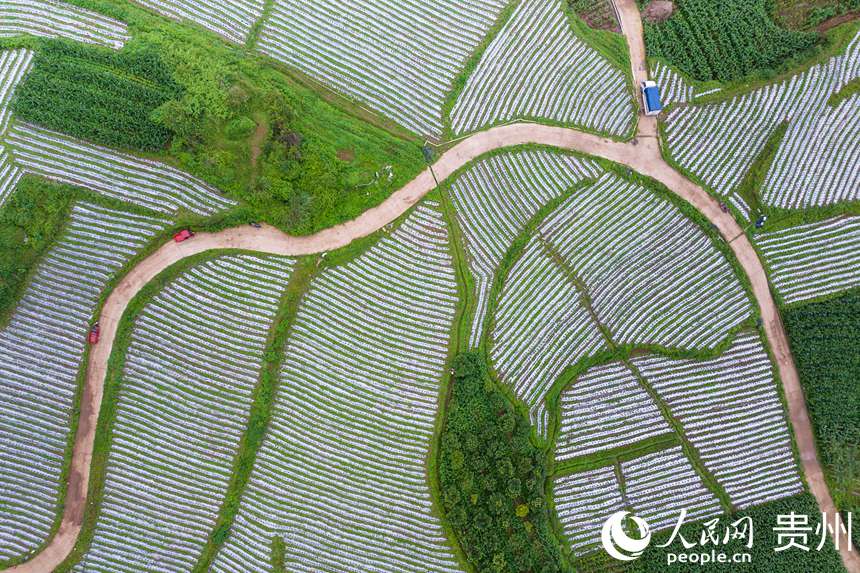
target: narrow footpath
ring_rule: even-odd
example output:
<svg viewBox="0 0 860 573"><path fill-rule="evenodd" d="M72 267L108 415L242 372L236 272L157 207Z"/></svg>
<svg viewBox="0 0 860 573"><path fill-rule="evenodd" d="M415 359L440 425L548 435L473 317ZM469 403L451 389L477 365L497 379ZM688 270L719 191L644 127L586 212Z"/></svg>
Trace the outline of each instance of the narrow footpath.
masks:
<svg viewBox="0 0 860 573"><path fill-rule="evenodd" d="M61 526L48 545L30 561L5 570L10 573L50 573L70 554L80 533L87 501L91 461L108 362L121 318L128 304L145 285L165 269L187 257L211 250L242 249L268 254L295 256L326 252L343 247L355 240L369 235L395 220L437 186L432 173L441 182L471 161L488 152L523 144L541 144L601 157L624 165L661 183L704 215L727 241L748 277L764 323L764 329L781 378L803 469L811 491L821 510L832 520L837 513L820 465L804 396L783 325L771 292L764 269L752 245L735 219L721 210L717 201L702 188L684 177L663 160L657 138L656 119L642 116L635 140L622 143L572 129L527 123L512 124L474 134L445 152L433 166L433 173L428 168L381 204L353 220L309 236L292 237L266 225L258 230L248 225L215 233L200 233L190 241L166 244L133 268L110 294L100 314L101 340L90 353ZM641 19L635 0L616 0L623 31L631 48L631 60L634 76L638 81L647 77ZM840 553L849 573L860 573L860 555L848 549L848 537L840 531Z"/></svg>

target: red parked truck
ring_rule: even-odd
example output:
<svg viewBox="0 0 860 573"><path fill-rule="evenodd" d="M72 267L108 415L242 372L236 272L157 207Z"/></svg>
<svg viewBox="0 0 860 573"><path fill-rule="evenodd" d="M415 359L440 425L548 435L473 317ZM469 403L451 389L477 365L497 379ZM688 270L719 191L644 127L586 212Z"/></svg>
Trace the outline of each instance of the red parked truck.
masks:
<svg viewBox="0 0 860 573"><path fill-rule="evenodd" d="M173 235L173 238L176 243L179 243L191 238L195 234L189 229L183 229Z"/></svg>
<svg viewBox="0 0 860 573"><path fill-rule="evenodd" d="M88 341L90 344L94 344L98 343L100 336L100 327L99 322L95 322L92 326L88 335Z"/></svg>

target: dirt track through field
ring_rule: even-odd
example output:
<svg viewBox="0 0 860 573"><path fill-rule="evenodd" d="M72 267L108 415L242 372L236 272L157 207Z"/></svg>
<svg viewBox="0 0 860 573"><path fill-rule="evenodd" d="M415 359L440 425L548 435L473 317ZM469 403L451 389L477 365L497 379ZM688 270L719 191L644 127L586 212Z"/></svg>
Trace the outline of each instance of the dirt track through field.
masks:
<svg viewBox="0 0 860 573"><path fill-rule="evenodd" d="M135 295L160 272L184 258L210 250L243 249L269 254L296 256L327 252L347 245L378 230L396 219L437 186L429 168L382 203L353 220L309 236L294 238L266 225L259 229L245 226L214 233L201 233L185 243L168 243L134 267L110 294L101 312L101 340L90 353L61 527L46 548L27 563L5 570L16 573L50 573L70 554L79 536L87 502L91 460L108 362L122 314ZM811 491L821 510L833 519L837 513L822 472L803 393L784 329L761 262L742 229L731 215L722 211L717 201L704 190L676 171L663 160L656 137L656 120L640 117L638 137L630 142L623 143L565 128L526 123L503 126L475 134L446 151L432 167L440 183L471 161L488 152L521 144L542 144L601 157L624 165L661 183L704 215L728 242L750 282L782 383L802 465ZM633 73L637 81L647 77L641 19L634 0L616 0L620 20L631 49ZM849 573L860 573L860 556L847 548L847 536L841 532L840 553Z"/></svg>

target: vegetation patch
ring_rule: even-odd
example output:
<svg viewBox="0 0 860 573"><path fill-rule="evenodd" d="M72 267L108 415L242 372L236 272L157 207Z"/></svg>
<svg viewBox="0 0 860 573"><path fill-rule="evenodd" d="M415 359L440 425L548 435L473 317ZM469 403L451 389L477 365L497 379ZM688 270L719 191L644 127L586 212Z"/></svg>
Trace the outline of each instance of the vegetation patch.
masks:
<svg viewBox="0 0 860 573"><path fill-rule="evenodd" d="M784 29L774 22L770 14L768 0L724 0L718 3L711 0L677 0L675 13L667 21L660 23L645 23L645 38L649 56L661 57L693 79L701 81L715 80L726 81L736 80L757 71L780 69L787 61L808 55L821 40L817 34Z"/></svg>
<svg viewBox="0 0 860 573"><path fill-rule="evenodd" d="M171 130L150 118L153 112L168 101L178 96L179 88L157 52L145 45L136 44L135 49L119 51L66 41L54 40L45 42L34 57L34 67L17 89L13 108L16 115L24 120L107 146L152 151L165 147L171 136Z"/></svg>
<svg viewBox="0 0 860 573"><path fill-rule="evenodd" d="M860 378L860 355L857 351L857 334L860 330L860 290L854 290L837 298L792 308L785 312L784 319L812 419L822 461L825 467L834 501L840 510L860 515L860 390L857 385Z"/></svg>
<svg viewBox="0 0 860 573"><path fill-rule="evenodd" d="M612 0L568 0L569 7L583 20L592 28L617 32L621 31L615 10L612 4Z"/></svg>
<svg viewBox="0 0 860 573"><path fill-rule="evenodd" d="M543 453L531 443L529 422L515 410L489 377L484 360L476 352L458 355L454 362L451 395L441 439L439 474L443 509L461 547L476 571L530 571L548 573L562 570L562 559L557 539L553 536L546 498L547 468Z"/></svg>
<svg viewBox="0 0 860 573"><path fill-rule="evenodd" d="M840 16L849 16L852 11L860 10L860 0L773 0L773 7L776 20L782 25L794 29L810 29L818 27Z"/></svg>

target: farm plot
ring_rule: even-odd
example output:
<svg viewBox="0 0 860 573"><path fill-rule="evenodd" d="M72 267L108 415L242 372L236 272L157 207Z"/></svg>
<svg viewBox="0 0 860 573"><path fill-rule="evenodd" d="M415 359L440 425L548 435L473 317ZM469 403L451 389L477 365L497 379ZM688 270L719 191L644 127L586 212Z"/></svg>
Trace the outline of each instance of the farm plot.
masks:
<svg viewBox="0 0 860 573"><path fill-rule="evenodd" d="M617 363L590 369L562 392L559 435L557 439L555 457L558 462L600 451L627 445L651 437L673 432L653 400L641 386L631 370L623 364Z"/></svg>
<svg viewBox="0 0 860 573"><path fill-rule="evenodd" d="M16 87L24 77L29 70L32 62L33 51L20 49L22 50L9 50L0 52L0 137L5 133L11 118L10 103Z"/></svg>
<svg viewBox="0 0 860 573"><path fill-rule="evenodd" d="M564 532L575 554L582 555L595 550L600 545L600 531L606 520L614 513L625 509L626 503L613 467L609 466L579 473L562 476L555 479L553 495L556 510Z"/></svg>
<svg viewBox="0 0 860 573"><path fill-rule="evenodd" d="M0 146L0 207L2 207L8 197L15 188L22 175L21 171L11 160L6 152Z"/></svg>
<svg viewBox="0 0 860 573"><path fill-rule="evenodd" d="M442 107L456 77L499 15L505 4L504 0L432 0L421 3L384 0L361 0L344 9L343 3L332 0L320 0L310 3L294 0L274 0L271 15L262 28L257 46L260 51L297 68L322 83L384 114L418 134L437 137L442 135Z"/></svg>
<svg viewBox="0 0 860 573"><path fill-rule="evenodd" d="M285 559L290 571L325 572L357 571L450 572L459 570L438 519L433 515L425 462L431 442L456 301L456 289L445 224L433 203L423 202L398 229L353 262L323 272L312 284L300 307L288 344L272 421L228 539L216 558L212 572L265 571L270 566L272 538L281 538L285 545Z"/></svg>
<svg viewBox="0 0 860 573"><path fill-rule="evenodd" d="M0 442L0 561L25 554L45 541L55 517L60 475L71 422L72 409L88 326L100 295L107 283L168 222L123 213L80 202L73 209L67 229L59 242L42 261L7 326L0 334Z"/></svg>
<svg viewBox="0 0 860 573"><path fill-rule="evenodd" d="M541 428L544 414L543 395L566 366L606 345L597 336L602 325L615 345L655 345L685 349L711 348L750 315L750 303L731 266L699 227L684 217L671 203L609 172L592 185L575 194L541 223L521 259L515 263L501 293L493 333L494 344L490 354L502 379L530 409L533 421ZM582 302L587 294L594 318ZM536 367L535 360L546 361L544 367Z"/></svg>
<svg viewBox="0 0 860 573"><path fill-rule="evenodd" d="M822 296L860 286L860 217L839 217L832 219L759 235L756 242L767 263L774 286L787 304Z"/></svg>
<svg viewBox="0 0 860 573"><path fill-rule="evenodd" d="M494 124L515 119L551 120L621 137L631 131L636 113L624 73L574 34L559 0L524 0L499 34L491 43L466 85L451 113L452 128L457 135Z"/></svg>
<svg viewBox="0 0 860 573"><path fill-rule="evenodd" d="M745 333L738 337L729 350L716 359L703 361L677 360L654 356L633 360L636 366L658 393L681 424L685 435L700 453L703 464L711 471L737 508L744 508L799 493L803 489L793 455L790 435L776 387L773 370L768 356L757 333Z"/></svg>
<svg viewBox="0 0 860 573"><path fill-rule="evenodd" d="M202 26L219 35L229 40L240 44L244 43L255 23L263 15L264 0L137 0L138 3L164 16L178 20L187 20Z"/></svg>
<svg viewBox="0 0 860 573"><path fill-rule="evenodd" d="M25 171L61 182L84 187L108 196L164 213L174 213L180 210L186 210L203 215L209 215L232 206L233 202L205 183L177 169L162 163L129 155L91 144L29 124L14 122L9 129L6 140L15 162Z"/></svg>
<svg viewBox="0 0 860 573"><path fill-rule="evenodd" d="M541 207L571 188L587 179L596 178L601 171L593 161L559 153L544 151L524 151L497 155L478 161L451 184L451 195L469 254L469 265L476 282L478 303L469 342L473 348L479 343L491 286L502 259L514 241Z"/></svg>
<svg viewBox="0 0 860 573"><path fill-rule="evenodd" d="M4 0L0 5L0 37L7 37L25 34L52 38L61 37L76 41L98 44L119 50L129 38L128 30L124 23L103 16L95 12L62 2L46 0Z"/></svg>
<svg viewBox="0 0 860 573"><path fill-rule="evenodd" d="M91 546L74 570L82 572L192 571L214 524L229 481L239 441L246 428L254 388L258 382L268 335L293 265L291 259L228 255L192 267L161 290L136 317L123 369L102 501Z"/></svg>
<svg viewBox="0 0 860 573"><path fill-rule="evenodd" d="M727 196L736 188L770 136L783 121L789 121L789 127L761 190L763 203L779 207L791 208L825 205L859 198L855 162L860 121L856 96L848 99L835 109L827 105L828 98L853 78L860 76L860 33L844 53L789 79L719 103L688 106L674 110L667 119L666 130L668 148L675 161L701 179L718 193Z"/></svg>
<svg viewBox="0 0 860 573"><path fill-rule="evenodd" d="M664 106L674 103L685 103L692 100L694 95L694 89L678 74L668 66L659 61L651 66L651 78L658 85L662 102Z"/></svg>

